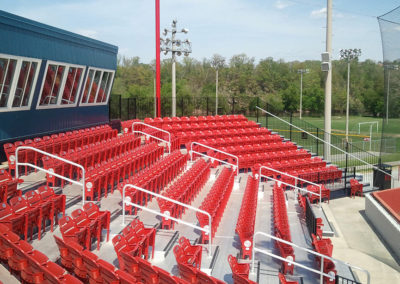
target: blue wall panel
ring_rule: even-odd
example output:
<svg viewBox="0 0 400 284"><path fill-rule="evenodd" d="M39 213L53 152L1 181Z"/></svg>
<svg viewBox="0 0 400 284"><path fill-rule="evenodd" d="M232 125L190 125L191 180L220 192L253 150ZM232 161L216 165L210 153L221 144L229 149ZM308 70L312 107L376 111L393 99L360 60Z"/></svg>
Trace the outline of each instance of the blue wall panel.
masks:
<svg viewBox="0 0 400 284"><path fill-rule="evenodd" d="M0 113L0 143L10 139L15 140L23 139L27 137L40 136L50 132L61 132L73 128L79 128L94 125L108 123L109 119L108 114L108 106L99 106L72 108L68 108L52 109L36 111L21 111Z"/></svg>

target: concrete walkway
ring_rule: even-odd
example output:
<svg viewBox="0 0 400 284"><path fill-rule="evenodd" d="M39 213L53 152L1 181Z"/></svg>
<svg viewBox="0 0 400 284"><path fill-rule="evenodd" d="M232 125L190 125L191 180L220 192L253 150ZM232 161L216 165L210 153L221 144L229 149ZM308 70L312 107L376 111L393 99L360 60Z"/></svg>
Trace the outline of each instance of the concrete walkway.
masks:
<svg viewBox="0 0 400 284"><path fill-rule="evenodd" d="M350 198L347 197L334 200L330 200L330 204L323 203L323 207L328 219L333 225L337 234L331 238L334 246L333 253L333 257L364 269L368 270L371 276L371 283L375 284L400 283L400 267L368 222L365 215L365 201L363 197ZM353 269L362 283L367 283L366 273Z"/></svg>

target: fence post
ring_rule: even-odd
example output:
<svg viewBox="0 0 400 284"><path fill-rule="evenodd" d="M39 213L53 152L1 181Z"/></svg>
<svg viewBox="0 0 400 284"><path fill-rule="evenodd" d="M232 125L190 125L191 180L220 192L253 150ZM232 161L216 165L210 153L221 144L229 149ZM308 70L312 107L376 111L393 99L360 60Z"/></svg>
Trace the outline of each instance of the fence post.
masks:
<svg viewBox="0 0 400 284"><path fill-rule="evenodd" d="M122 119L122 95L120 95L119 98L119 119Z"/></svg>
<svg viewBox="0 0 400 284"><path fill-rule="evenodd" d="M346 141L346 154L345 169L345 191L348 196L349 194L347 186L347 181L348 165L348 141Z"/></svg>
<svg viewBox="0 0 400 284"><path fill-rule="evenodd" d="M184 100L182 96L181 101L181 115L183 118L184 114Z"/></svg>
<svg viewBox="0 0 400 284"><path fill-rule="evenodd" d="M207 117L209 113L209 97L206 97L206 107Z"/></svg>
<svg viewBox="0 0 400 284"><path fill-rule="evenodd" d="M134 119L138 118L137 117L137 98L134 98Z"/></svg>
<svg viewBox="0 0 400 284"><path fill-rule="evenodd" d="M233 96L232 101L232 114L231 112L232 116L235 112L235 99Z"/></svg>
<svg viewBox="0 0 400 284"><path fill-rule="evenodd" d="M290 141L292 141L292 124L293 116L293 112L291 112L290 115Z"/></svg>
<svg viewBox="0 0 400 284"><path fill-rule="evenodd" d="M316 153L318 157L319 155L319 148L318 150L319 146L319 142L318 144L319 140L317 138L316 141ZM317 131L316 135L317 133L317 137L319 137L319 129L318 127L316 131Z"/></svg>
<svg viewBox="0 0 400 284"><path fill-rule="evenodd" d="M257 123L259 123L259 111L257 107L256 110ZM259 97L257 97L257 106L259 106Z"/></svg>
<svg viewBox="0 0 400 284"><path fill-rule="evenodd" d="M268 128L268 111L269 111L268 107L268 103L267 102L266 107L267 112L265 114L266 119L265 122L265 127Z"/></svg>

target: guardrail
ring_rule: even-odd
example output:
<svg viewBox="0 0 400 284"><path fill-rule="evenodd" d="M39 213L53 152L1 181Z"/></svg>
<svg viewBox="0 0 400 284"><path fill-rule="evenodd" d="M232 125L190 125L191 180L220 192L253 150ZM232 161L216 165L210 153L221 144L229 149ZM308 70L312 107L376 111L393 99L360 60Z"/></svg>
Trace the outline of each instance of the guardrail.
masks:
<svg viewBox="0 0 400 284"><path fill-rule="evenodd" d="M256 232L253 236L252 264L251 273L254 274L255 266L255 253L256 251L288 263L291 265L295 265L302 268L320 275L320 284L323 284L323 276L328 277L332 280L334 280L336 275L333 273L327 273L329 274L323 272L324 260L326 259L330 260L335 263L339 262L354 269L361 271L367 275L367 284L370 284L370 275L368 271L364 269L336 259L330 257L300 246L282 239L263 232ZM299 249L307 252L321 258L321 265L320 270L318 270L311 268L299 263L287 258L284 258L280 256L264 250L255 247L255 239L257 235L261 235L269 238L286 244Z"/></svg>
<svg viewBox="0 0 400 284"><path fill-rule="evenodd" d="M260 178L263 177L271 179L275 181L283 183L288 186L292 186L297 189L315 195L319 196L319 204L320 210L322 207L321 203L322 199L322 185L314 183L304 179L285 173L269 167L265 166L261 166L259 170ZM282 181L271 178L261 174L261 169L263 169L263 168L268 170L273 171L280 174L281 176L284 175L295 179L295 184L293 185L286 183ZM298 187L297 185L297 181L302 181L310 184L319 187L319 194L314 193L302 188Z"/></svg>
<svg viewBox="0 0 400 284"><path fill-rule="evenodd" d="M123 212L122 225L125 225L125 204L136 207L143 210L165 218L170 219L174 221L188 226L203 231L210 236L209 245L209 257L212 257L212 225L211 227L212 222L212 218L210 214L205 211L189 205L153 192L131 184L126 184L123 188ZM188 222L170 216L169 212L163 213L140 205L135 203L131 202L131 200L126 200L131 197L125 198L125 192L128 187L138 190L151 195L168 201L187 208L208 216L209 221L209 225L203 228L199 226L194 225Z"/></svg>
<svg viewBox="0 0 400 284"><path fill-rule="evenodd" d="M190 154L191 160L192 162L193 160L193 153L206 157L210 158L212 162L213 161L216 160L222 163L229 165L231 165L233 169L237 171L237 176L239 173L239 159L238 157L234 155L206 145L196 142L191 142L191 146L189 154ZM199 152L193 150L193 145L196 144L205 148L224 154L233 158L236 160L236 165L210 156L203 153Z"/></svg>
<svg viewBox="0 0 400 284"><path fill-rule="evenodd" d="M150 137L157 140L167 143L169 151L169 155L171 152L171 133L163 129L147 124L143 122L133 122L132 125L132 132L142 134L147 136L145 137ZM136 125L143 125L150 128L157 130L164 133L168 134L169 140L166 140L152 135L139 130L134 130L134 126Z"/></svg>
<svg viewBox="0 0 400 284"><path fill-rule="evenodd" d="M28 166L44 172L50 175L51 176L55 176L59 178L80 186L82 186L82 206L84 205L85 201L85 168L81 165L60 157L56 155L43 151L33 147L27 146L19 146L21 147L17 147L15 155L16 157L16 164L15 175L18 180L19 174L18 166ZM82 182L76 181L58 174L54 172L54 169L51 169L47 170L32 164L28 163L20 163L18 160L18 152L21 150L31 150L61 161L69 164L79 168L82 170Z"/></svg>
<svg viewBox="0 0 400 284"><path fill-rule="evenodd" d="M268 111L256 106L256 108L264 112L281 121L307 134L315 139L316 139L341 152L357 160L362 163L375 169L383 173L392 177L392 181L394 178L394 176L369 163L344 150L343 150L336 146L326 141L299 127L275 115Z"/></svg>

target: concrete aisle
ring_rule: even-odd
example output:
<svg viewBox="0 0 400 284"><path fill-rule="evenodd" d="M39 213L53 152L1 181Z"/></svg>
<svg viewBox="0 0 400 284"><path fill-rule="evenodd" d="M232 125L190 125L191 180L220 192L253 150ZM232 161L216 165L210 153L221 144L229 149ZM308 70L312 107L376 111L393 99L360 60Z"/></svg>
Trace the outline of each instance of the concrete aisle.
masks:
<svg viewBox="0 0 400 284"><path fill-rule="evenodd" d="M377 284L396 283L400 283L400 267L385 246L368 222L365 215L365 201L363 197L350 198L347 197L338 199L331 200L330 204L324 203L323 207L328 219L333 225L337 234L331 238L334 246L333 253L333 257L351 264L368 270L371 276L371 283ZM366 283L366 274L360 271L354 270L361 282Z"/></svg>

